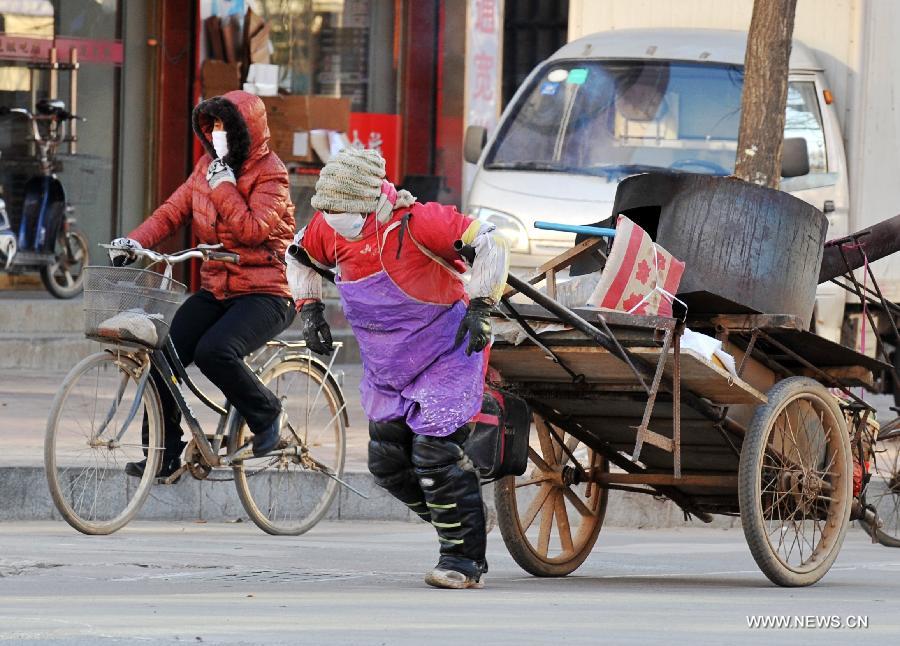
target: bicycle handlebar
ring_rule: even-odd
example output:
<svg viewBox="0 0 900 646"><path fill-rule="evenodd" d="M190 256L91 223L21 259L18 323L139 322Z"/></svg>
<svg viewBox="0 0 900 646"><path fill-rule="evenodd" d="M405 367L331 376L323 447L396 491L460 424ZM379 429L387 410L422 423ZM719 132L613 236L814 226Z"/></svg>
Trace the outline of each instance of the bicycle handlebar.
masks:
<svg viewBox="0 0 900 646"><path fill-rule="evenodd" d="M73 114L65 110L59 109L55 109L51 112L47 114L40 114L36 115L24 108L10 108L3 105L0 109L0 116L4 116L13 113L20 114L31 120L45 120L56 119L60 121L70 121L75 120L82 121L86 121L86 118Z"/></svg>
<svg viewBox="0 0 900 646"><path fill-rule="evenodd" d="M100 244L99 246L106 249L117 249L131 253L138 257L148 258L152 262L164 262L169 265L181 263L193 258L200 259L204 261L213 260L230 263L239 264L241 255L231 252L215 251L223 245L203 245L170 254L166 254L147 249L135 249L107 244Z"/></svg>

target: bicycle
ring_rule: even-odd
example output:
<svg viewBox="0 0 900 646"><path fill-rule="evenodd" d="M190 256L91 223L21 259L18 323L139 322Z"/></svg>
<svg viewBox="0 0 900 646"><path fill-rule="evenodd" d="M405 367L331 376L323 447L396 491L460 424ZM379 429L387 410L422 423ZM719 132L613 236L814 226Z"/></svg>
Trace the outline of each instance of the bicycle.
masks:
<svg viewBox="0 0 900 646"><path fill-rule="evenodd" d="M878 428L871 424L860 445L862 452L869 457L860 466L864 484L859 497L859 504L864 512L859 517L860 527L872 537L873 541L887 547L900 547L900 416ZM900 414L900 407L892 409Z"/></svg>
<svg viewBox="0 0 900 646"><path fill-rule="evenodd" d="M0 108L0 115L19 114L28 119L40 172L25 183L22 207L17 219L11 220L6 211L6 203L0 198L0 270L15 274L38 271L46 289L56 298L65 299L81 294L83 283L83 269L89 262L88 244L85 236L74 228L75 220L69 216L74 209L67 204L63 185L55 173L56 150L60 144L75 140L66 136L66 125L71 121L83 119L67 111L62 101L45 99L37 103L37 115L21 108Z"/></svg>
<svg viewBox="0 0 900 646"><path fill-rule="evenodd" d="M160 483L171 484L186 473L202 481L220 469L231 469L241 504L255 524L270 535L299 535L309 530L326 514L340 484L360 493L341 480L345 460L347 407L333 367L339 344L328 365L311 355L302 342L274 340L245 359L282 403L282 439L274 452L256 459L250 447L251 432L230 404L218 405L190 379L167 332L186 287L172 279L172 265L194 258L238 263L239 256L203 245L173 254L136 249L133 253L151 262L147 268L88 266L85 273L85 336L113 346L85 358L70 371L54 399L47 424L44 457L48 485L56 508L70 525L84 534L111 534L134 518L154 485L163 447L161 402L150 369L159 370L191 434L182 468ZM215 433L207 434L185 397L183 385L218 417ZM124 464L147 458L143 476L139 479L124 475ZM164 274L149 270L159 262L166 264Z"/></svg>

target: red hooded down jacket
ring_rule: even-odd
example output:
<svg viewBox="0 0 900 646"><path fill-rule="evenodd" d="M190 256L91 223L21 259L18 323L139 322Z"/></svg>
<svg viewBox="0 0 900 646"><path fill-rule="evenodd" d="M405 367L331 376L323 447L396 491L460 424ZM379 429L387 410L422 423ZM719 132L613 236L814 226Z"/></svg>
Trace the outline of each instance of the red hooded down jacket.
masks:
<svg viewBox="0 0 900 646"><path fill-rule="evenodd" d="M193 112L193 128L207 152L196 164L190 177L144 222L128 235L146 248L151 248L189 222L198 242L212 244L224 243L224 250L240 254L239 265L213 261L205 262L201 270L201 286L220 299L250 293L259 293L290 297L283 258L295 230L294 207L290 200L288 174L281 160L268 148L269 132L264 104L258 97L241 91L235 91L199 103ZM210 134L216 118L221 119L227 134L228 152L224 160L233 170L238 184L222 182L211 192L206 177L207 167L215 156Z"/></svg>

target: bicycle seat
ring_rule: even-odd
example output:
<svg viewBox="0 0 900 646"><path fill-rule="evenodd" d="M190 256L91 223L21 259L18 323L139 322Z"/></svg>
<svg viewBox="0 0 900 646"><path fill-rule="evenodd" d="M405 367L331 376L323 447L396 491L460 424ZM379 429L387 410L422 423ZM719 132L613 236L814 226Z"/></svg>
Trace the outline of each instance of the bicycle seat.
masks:
<svg viewBox="0 0 900 646"><path fill-rule="evenodd" d="M68 116L68 112L66 110L65 102L60 99L42 99L37 103L36 108L38 113L44 115L52 115L62 117Z"/></svg>

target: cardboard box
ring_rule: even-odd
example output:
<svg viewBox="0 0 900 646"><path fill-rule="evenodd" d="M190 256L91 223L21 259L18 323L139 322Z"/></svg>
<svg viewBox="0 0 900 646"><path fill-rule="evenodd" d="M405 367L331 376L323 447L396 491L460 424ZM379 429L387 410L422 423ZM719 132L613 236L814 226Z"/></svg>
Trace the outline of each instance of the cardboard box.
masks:
<svg viewBox="0 0 900 646"><path fill-rule="evenodd" d="M340 132L347 132L349 129L351 98L343 98L311 95L307 97L309 114L309 129L318 129L334 130Z"/></svg>
<svg viewBox="0 0 900 646"><path fill-rule="evenodd" d="M261 97L266 107L270 136L270 147L284 162L313 162L317 159L309 142L309 131L321 129L345 132L349 129L350 107L350 99L319 96L291 95L282 95L274 97Z"/></svg>
<svg viewBox="0 0 900 646"><path fill-rule="evenodd" d="M203 62L201 70L201 93L205 99L222 95L230 91L240 89L240 72L238 63L229 63L218 60L208 59Z"/></svg>

